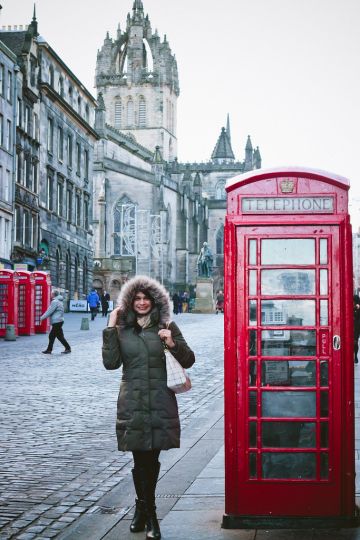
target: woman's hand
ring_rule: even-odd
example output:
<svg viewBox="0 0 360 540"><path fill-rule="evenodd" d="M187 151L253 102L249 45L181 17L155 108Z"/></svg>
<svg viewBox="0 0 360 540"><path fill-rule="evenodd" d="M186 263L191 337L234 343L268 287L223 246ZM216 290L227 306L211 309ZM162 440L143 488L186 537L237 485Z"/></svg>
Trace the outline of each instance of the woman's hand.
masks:
<svg viewBox="0 0 360 540"><path fill-rule="evenodd" d="M108 327L115 327L117 322L118 316L120 309L119 307L116 307L110 314L108 325Z"/></svg>
<svg viewBox="0 0 360 540"><path fill-rule="evenodd" d="M170 349L175 347L175 343L172 338L171 331L168 329L161 329L158 333L159 336L161 340L165 342L168 348L170 348Z"/></svg>

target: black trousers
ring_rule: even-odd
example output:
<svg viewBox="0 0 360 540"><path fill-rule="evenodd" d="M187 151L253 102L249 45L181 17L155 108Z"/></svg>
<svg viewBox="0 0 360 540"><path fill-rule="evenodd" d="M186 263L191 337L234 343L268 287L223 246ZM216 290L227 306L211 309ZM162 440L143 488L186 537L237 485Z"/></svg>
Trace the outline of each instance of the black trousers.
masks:
<svg viewBox="0 0 360 540"><path fill-rule="evenodd" d="M91 315L91 320L94 320L95 319L98 312L98 308L96 307L90 307Z"/></svg>
<svg viewBox="0 0 360 540"><path fill-rule="evenodd" d="M133 455L134 463L135 468L142 468L149 469L153 467L154 465L158 463L158 459L160 454L160 450L151 450L149 451L132 451Z"/></svg>
<svg viewBox="0 0 360 540"><path fill-rule="evenodd" d="M54 323L49 334L49 338L48 351L52 351L55 339L57 338L60 342L65 348L67 351L71 348L69 344L66 340L64 336L62 328L63 324L63 322L58 322L60 323Z"/></svg>

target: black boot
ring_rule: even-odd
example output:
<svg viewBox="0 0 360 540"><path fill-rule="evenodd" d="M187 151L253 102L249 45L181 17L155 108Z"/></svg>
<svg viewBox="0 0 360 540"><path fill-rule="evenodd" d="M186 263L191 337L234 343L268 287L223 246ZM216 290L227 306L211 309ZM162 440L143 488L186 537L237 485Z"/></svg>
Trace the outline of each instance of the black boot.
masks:
<svg viewBox="0 0 360 540"><path fill-rule="evenodd" d="M155 491L160 469L160 464L158 461L154 466L154 467L146 471L146 491L145 495L146 499L146 540L158 540L161 538L161 534L159 525L156 513L155 498Z"/></svg>
<svg viewBox="0 0 360 540"><path fill-rule="evenodd" d="M144 531L146 522L146 514L145 491L145 479L146 471L143 469L134 467L132 470L133 480L137 498L135 501L136 505L134 516L130 526L130 531L134 533Z"/></svg>

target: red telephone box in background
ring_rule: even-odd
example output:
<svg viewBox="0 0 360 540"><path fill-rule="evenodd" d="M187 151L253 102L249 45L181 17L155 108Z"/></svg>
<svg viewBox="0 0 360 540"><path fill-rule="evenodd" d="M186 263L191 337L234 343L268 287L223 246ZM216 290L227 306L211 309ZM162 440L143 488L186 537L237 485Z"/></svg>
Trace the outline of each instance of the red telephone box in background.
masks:
<svg viewBox="0 0 360 540"><path fill-rule="evenodd" d="M4 337L6 333L6 326L11 324L15 326L15 333L17 336L18 332L17 324L18 318L17 314L18 312L18 278L16 274L13 270L3 269L0 272L0 337Z"/></svg>
<svg viewBox="0 0 360 540"><path fill-rule="evenodd" d="M18 335L31 335L35 334L34 319L35 314L34 309L35 283L35 278L32 272L24 270L17 270L16 274L18 278Z"/></svg>
<svg viewBox="0 0 360 540"><path fill-rule="evenodd" d="M288 528L353 526L355 522L354 400L352 235L348 209L349 180L330 173L300 168L253 171L231 179L226 186L228 200L225 233L225 501L224 528Z"/></svg>
<svg viewBox="0 0 360 540"><path fill-rule="evenodd" d="M34 306L35 328L35 333L45 333L49 330L50 324L49 319L46 319L40 322L40 317L47 309L51 301L51 281L50 274L42 271L34 271L33 274L35 281L35 299Z"/></svg>

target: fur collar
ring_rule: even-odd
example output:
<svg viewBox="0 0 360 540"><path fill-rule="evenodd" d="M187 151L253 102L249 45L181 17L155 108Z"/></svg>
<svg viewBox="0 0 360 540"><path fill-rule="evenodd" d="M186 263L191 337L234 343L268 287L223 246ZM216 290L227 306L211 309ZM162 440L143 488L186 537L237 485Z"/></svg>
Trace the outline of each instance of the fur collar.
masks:
<svg viewBox="0 0 360 540"><path fill-rule="evenodd" d="M132 307L134 297L136 292L140 289L146 289L154 301L155 305L154 311L156 312L157 317L152 312L152 319L157 318L160 325L165 326L171 319L170 302L169 295L165 288L157 281L146 276L137 276L126 282L122 288L118 297L117 304L120 308L119 327L123 328L136 321L136 317Z"/></svg>

